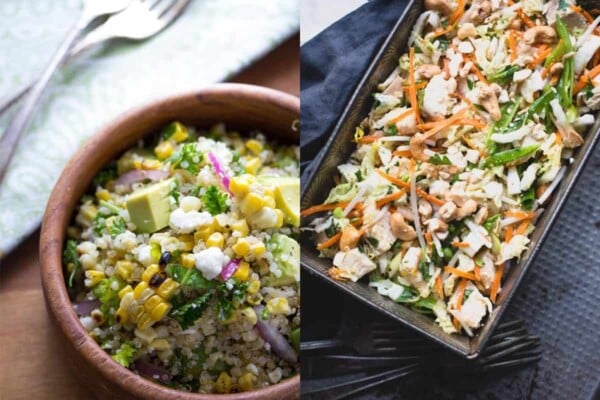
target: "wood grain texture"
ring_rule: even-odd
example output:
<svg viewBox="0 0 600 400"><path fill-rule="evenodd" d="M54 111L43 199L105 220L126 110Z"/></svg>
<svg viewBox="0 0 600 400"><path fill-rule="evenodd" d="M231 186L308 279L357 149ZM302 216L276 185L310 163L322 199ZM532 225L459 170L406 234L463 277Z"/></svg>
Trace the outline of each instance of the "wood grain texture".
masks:
<svg viewBox="0 0 600 400"><path fill-rule="evenodd" d="M72 373L70 364L56 332L52 329L44 301L40 281L38 251L39 234L37 231L14 251L3 259L0 266L0 400L39 399L59 399L74 400L96 398L95 394L88 392ZM299 36L295 35L273 51L241 73L231 79L232 82L249 83L265 86L284 91L295 95L299 94L300 71L299 62Z"/></svg>

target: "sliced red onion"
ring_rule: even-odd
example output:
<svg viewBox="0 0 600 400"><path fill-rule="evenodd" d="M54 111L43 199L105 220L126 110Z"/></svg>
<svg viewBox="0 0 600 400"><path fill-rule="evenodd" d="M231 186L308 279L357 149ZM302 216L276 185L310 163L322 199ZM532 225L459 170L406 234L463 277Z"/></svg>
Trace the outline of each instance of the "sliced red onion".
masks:
<svg viewBox="0 0 600 400"><path fill-rule="evenodd" d="M145 181L146 180L155 181L159 181L169 176L169 172L162 170L132 170L118 177L115 183L117 185L130 187L132 184Z"/></svg>
<svg viewBox="0 0 600 400"><path fill-rule="evenodd" d="M223 268L221 272L221 278L225 281L231 278L231 277L237 270L240 264L241 260L239 259L233 259L227 263Z"/></svg>
<svg viewBox="0 0 600 400"><path fill-rule="evenodd" d="M229 188L230 180L230 179L225 172L225 171L216 157L212 152L209 152L208 155L209 159L212 164L217 175L220 179L223 185L230 195L233 195Z"/></svg>
<svg viewBox="0 0 600 400"><path fill-rule="evenodd" d="M167 384L171 382L172 377L163 367L153 364L147 360L139 359L134 362L134 369L141 375L145 377L153 379L161 382Z"/></svg>
<svg viewBox="0 0 600 400"><path fill-rule="evenodd" d="M262 339L271 345L273 352L286 361L290 363L298 363L298 356L286 338L274 327L267 322L261 319L261 314L264 308L263 306L256 306L254 309L258 316L256 327Z"/></svg>
<svg viewBox="0 0 600 400"><path fill-rule="evenodd" d="M86 300L74 303L73 302L73 307L76 313L79 317L83 316L87 316L90 315L93 310L99 308L101 304L100 303L97 299L93 299L95 300Z"/></svg>

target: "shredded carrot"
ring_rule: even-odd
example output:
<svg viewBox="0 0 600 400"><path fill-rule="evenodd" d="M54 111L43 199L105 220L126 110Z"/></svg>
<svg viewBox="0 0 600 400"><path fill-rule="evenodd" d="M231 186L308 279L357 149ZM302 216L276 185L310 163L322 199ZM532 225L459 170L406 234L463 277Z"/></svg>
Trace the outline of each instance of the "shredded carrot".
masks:
<svg viewBox="0 0 600 400"><path fill-rule="evenodd" d="M509 33L508 39L508 43L510 51L510 61L512 62L516 59L517 55L517 44L516 37L514 33L514 30L510 30Z"/></svg>
<svg viewBox="0 0 600 400"><path fill-rule="evenodd" d="M433 37L434 38L445 35L455 29L456 25L457 25L458 21L456 21L452 24L450 24L444 29L438 29L434 32Z"/></svg>
<svg viewBox="0 0 600 400"><path fill-rule="evenodd" d="M423 88L427 86L428 82L418 82L420 83L415 83L414 87L417 89L419 89ZM405 84L407 85L403 85L402 84L403 88L407 89L412 86L409 84Z"/></svg>
<svg viewBox="0 0 600 400"><path fill-rule="evenodd" d="M466 248L470 246L471 245L467 242L466 242L455 241L450 244L454 247L461 248Z"/></svg>
<svg viewBox="0 0 600 400"><path fill-rule="evenodd" d="M536 197L541 197L541 195L545 192L549 185L547 184L542 184L538 186L535 191L536 193Z"/></svg>
<svg viewBox="0 0 600 400"><path fill-rule="evenodd" d="M462 279L459 286L458 290L459 290L457 298L457 302L456 307L458 311L462 308L462 304L464 299L465 289L466 289L467 281L466 279Z"/></svg>
<svg viewBox="0 0 600 400"><path fill-rule="evenodd" d="M376 171L383 177L395 184L406 189L410 190L410 183L404 181L388 174L381 170L377 169ZM434 196L429 194L420 188L416 188L417 195L426 199L432 203L439 206L443 205L446 202Z"/></svg>
<svg viewBox="0 0 600 400"><path fill-rule="evenodd" d="M403 157L407 157L412 158L412 153L409 151L411 150L398 150L391 153L395 156Z"/></svg>
<svg viewBox="0 0 600 400"><path fill-rule="evenodd" d="M415 74L414 53L414 49L412 46L409 51L409 82L410 86L408 88L409 99L411 104L411 107L415 115L415 118L418 123L422 123L418 106L417 94L416 92L417 90L415 86Z"/></svg>
<svg viewBox="0 0 600 400"><path fill-rule="evenodd" d="M398 116L389 121L388 125L389 124L395 124L395 123L400 121L408 116L412 113L414 113L414 109L410 108L409 109L405 111Z"/></svg>
<svg viewBox="0 0 600 400"><path fill-rule="evenodd" d="M358 143L363 144L372 143L381 138L382 136L383 138L383 134L379 132L378 132L371 135L364 136L358 140Z"/></svg>
<svg viewBox="0 0 600 400"><path fill-rule="evenodd" d="M552 51L552 49L545 45L539 47L536 57L534 59L528 66L532 69L539 64L543 62Z"/></svg>
<svg viewBox="0 0 600 400"><path fill-rule="evenodd" d="M427 231L424 236L425 236L425 239L428 246L430 246L432 242L432 235L431 231Z"/></svg>
<svg viewBox="0 0 600 400"><path fill-rule="evenodd" d="M432 123L434 125L427 125L429 126L433 126L431 129L424 133L424 137L421 139L425 140L433 136L441 131L446 128L454 124L459 120L467 113L468 109L462 109L451 117L450 118Z"/></svg>
<svg viewBox="0 0 600 400"><path fill-rule="evenodd" d="M466 279L474 281L476 278L474 274L469 272L467 272L454 268L450 266L445 266L444 271L460 277Z"/></svg>
<svg viewBox="0 0 600 400"><path fill-rule="evenodd" d="M468 57L468 59L472 62L471 71L478 77L479 81L480 81L485 84L488 85L489 83L485 77L481 72L478 67L476 61L473 57Z"/></svg>
<svg viewBox="0 0 600 400"><path fill-rule="evenodd" d="M341 239L342 232L339 232L327 240L319 244L317 247L318 250L322 250L326 248L330 247L339 241L340 237Z"/></svg>
<svg viewBox="0 0 600 400"><path fill-rule="evenodd" d="M525 233L529 225L530 221L529 219L524 219L526 220L523 220L516 230L516 234L521 235L525 235Z"/></svg>
<svg viewBox="0 0 600 400"><path fill-rule="evenodd" d="M562 143L562 136L560 132L561 131L557 131L556 133L556 137L555 142L557 145L561 145Z"/></svg>
<svg viewBox="0 0 600 400"><path fill-rule="evenodd" d="M586 74L582 75L581 77L575 85L573 90L575 94L584 89L588 82L592 82L590 81L599 74L600 74L600 65L596 65L595 67Z"/></svg>
<svg viewBox="0 0 600 400"><path fill-rule="evenodd" d="M513 235L513 229L512 225L510 225L506 228L505 235L505 242L508 243L512 239Z"/></svg>
<svg viewBox="0 0 600 400"><path fill-rule="evenodd" d="M477 281L481 281L481 277L480 272L481 267L480 266L476 264L474 268L474 274Z"/></svg>
<svg viewBox="0 0 600 400"><path fill-rule="evenodd" d="M378 207L380 207L388 203L396 200L406 194L406 189L401 189L400 191L393 193L382 198L376 201L377 208Z"/></svg>
<svg viewBox="0 0 600 400"><path fill-rule="evenodd" d="M456 122L457 125L469 125L479 129L484 129L487 125L481 121L476 119L470 118L465 118L457 121Z"/></svg>
<svg viewBox="0 0 600 400"><path fill-rule="evenodd" d="M460 331L460 323L456 317L452 317L452 321L453 325L457 331Z"/></svg>
<svg viewBox="0 0 600 400"><path fill-rule="evenodd" d="M535 217L535 212L531 211L532 212L522 211L505 211L504 214L507 217L513 217L519 219L530 219Z"/></svg>
<svg viewBox="0 0 600 400"><path fill-rule="evenodd" d="M449 20L449 24L453 24L458 21L463 14L464 14L466 2L465 0L458 0L458 2L456 10L450 15Z"/></svg>
<svg viewBox="0 0 600 400"><path fill-rule="evenodd" d="M494 279L491 286L490 296L490 300L495 304L497 295L500 288L500 283L503 273L505 265L506 264L501 264L498 268L495 273Z"/></svg>
<svg viewBox="0 0 600 400"><path fill-rule="evenodd" d="M305 209L301 211L301 216L306 216L311 215L315 213L333 210L334 209L339 207L344 208L348 205L348 202L339 202L341 203L336 203L324 204L316 205Z"/></svg>
<svg viewBox="0 0 600 400"><path fill-rule="evenodd" d="M600 50L597 50L592 59L591 63L592 67L596 66L596 65L600 64Z"/></svg>
<svg viewBox="0 0 600 400"><path fill-rule="evenodd" d="M444 294L442 286L442 283L440 275L439 274L436 278L435 283L435 287L438 295L441 300L445 299L444 298Z"/></svg>
<svg viewBox="0 0 600 400"><path fill-rule="evenodd" d="M464 134L461 138L467 145L469 147L474 150L479 150L479 149L471 139L465 135Z"/></svg>
<svg viewBox="0 0 600 400"><path fill-rule="evenodd" d="M534 22L524 13L522 9L520 9L516 10L516 12L519 17L529 28L534 27L536 26Z"/></svg>

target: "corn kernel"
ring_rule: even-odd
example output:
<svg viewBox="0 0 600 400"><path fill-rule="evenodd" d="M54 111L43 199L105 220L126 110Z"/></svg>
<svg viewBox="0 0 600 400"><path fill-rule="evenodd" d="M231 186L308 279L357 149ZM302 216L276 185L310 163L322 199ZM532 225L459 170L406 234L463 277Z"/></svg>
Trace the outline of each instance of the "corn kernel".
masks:
<svg viewBox="0 0 600 400"><path fill-rule="evenodd" d="M85 220L89 222L92 222L95 217L97 213L97 208L93 204L85 203L87 204L83 204L80 208L80 213Z"/></svg>
<svg viewBox="0 0 600 400"><path fill-rule="evenodd" d="M243 213L247 215L255 213L259 211L263 207L264 203L262 198L258 194L254 193L248 193L244 199L240 203L240 208Z"/></svg>
<svg viewBox="0 0 600 400"><path fill-rule="evenodd" d="M277 221L275 227L276 228L281 228L283 224L283 213L281 210L277 209L275 209L275 211L277 215Z"/></svg>
<svg viewBox="0 0 600 400"><path fill-rule="evenodd" d="M170 278L168 278L158 287L157 292L157 294L166 300L167 300L174 294L175 290L179 287L179 283L174 280Z"/></svg>
<svg viewBox="0 0 600 400"><path fill-rule="evenodd" d="M246 172L247 172L253 175L257 175L258 172L262 165L262 164L259 158L255 157L252 158L246 162L245 166Z"/></svg>
<svg viewBox="0 0 600 400"><path fill-rule="evenodd" d="M186 268L193 268L195 265L195 258L193 254L189 253L186 253L181 255L181 264Z"/></svg>
<svg viewBox="0 0 600 400"><path fill-rule="evenodd" d="M143 306L145 311L149 313L158 305L164 301L160 296L156 295L152 295L144 304Z"/></svg>
<svg viewBox="0 0 600 400"><path fill-rule="evenodd" d="M130 321L136 323L139 319L144 313L143 308L142 306L136 303L132 303L128 310Z"/></svg>
<svg viewBox="0 0 600 400"><path fill-rule="evenodd" d="M172 155L173 151L173 147L169 141L162 141L159 145L155 147L154 151L159 160L163 160L168 158Z"/></svg>
<svg viewBox="0 0 600 400"><path fill-rule="evenodd" d="M129 309L134 302L137 304L137 302L134 298L133 293L133 291L126 293L121 299L120 303L120 307L126 310L130 310Z"/></svg>
<svg viewBox="0 0 600 400"><path fill-rule="evenodd" d="M255 139L251 139L246 142L246 147L255 155L259 155L260 153L263 149L263 144L259 141Z"/></svg>
<svg viewBox="0 0 600 400"><path fill-rule="evenodd" d="M144 159L141 164L141 169L146 170L156 170L162 167L162 163L158 160L148 159Z"/></svg>
<svg viewBox="0 0 600 400"><path fill-rule="evenodd" d="M194 234L194 240L197 242L201 240L206 241L210 235L214 232L214 227L211 225L207 225L197 230Z"/></svg>
<svg viewBox="0 0 600 400"><path fill-rule="evenodd" d="M257 315L253 308L249 307L247 307L240 310L240 314L249 322L254 326L257 322Z"/></svg>
<svg viewBox="0 0 600 400"><path fill-rule="evenodd" d="M237 256L242 257L246 256L249 252L250 250L250 246L248 242L249 241L244 238L240 238L232 247L233 250Z"/></svg>
<svg viewBox="0 0 600 400"><path fill-rule="evenodd" d="M275 197L265 195L263 198L263 203L265 207L274 208L276 208L276 202L274 198Z"/></svg>
<svg viewBox="0 0 600 400"><path fill-rule="evenodd" d="M253 244L251 248L251 252L256 258L260 257L265 254L266 249L265 244L262 242L258 242L254 244Z"/></svg>
<svg viewBox="0 0 600 400"><path fill-rule="evenodd" d="M148 313L143 313L139 318L137 321L137 325L138 329L143 330L144 330L152 326L152 324L155 322Z"/></svg>
<svg viewBox="0 0 600 400"><path fill-rule="evenodd" d="M180 235L178 236L179 244L178 246L179 250L184 251L191 251L193 248L195 244L194 238L191 234L188 234L184 235Z"/></svg>
<svg viewBox="0 0 600 400"><path fill-rule="evenodd" d="M131 285L126 285L125 287L121 289L118 293L119 298L122 299L123 299L125 295L129 293L133 293L133 289ZM132 297L133 299L133 294Z"/></svg>
<svg viewBox="0 0 600 400"><path fill-rule="evenodd" d="M153 276L160 271L160 267L156 264L152 264L146 268L142 275L142 281L148 283Z"/></svg>
<svg viewBox="0 0 600 400"><path fill-rule="evenodd" d="M133 165L134 169L137 169L138 170L142 168L142 161L140 160L133 160Z"/></svg>
<svg viewBox="0 0 600 400"><path fill-rule="evenodd" d="M172 133L169 139L171 139L177 142L181 142L186 140L189 136L188 130L187 129L182 123L178 122L174 122L170 127L169 125L169 129L172 129Z"/></svg>
<svg viewBox="0 0 600 400"><path fill-rule="evenodd" d="M147 289L148 289L148 285L147 281L142 281L138 283L134 289L133 293L135 299L139 299L143 292Z"/></svg>
<svg viewBox="0 0 600 400"><path fill-rule="evenodd" d="M115 318L117 323L124 324L126 323L128 319L128 315L127 311L123 308L119 308L116 312L115 314Z"/></svg>
<svg viewBox="0 0 600 400"><path fill-rule="evenodd" d="M99 200L109 201L111 198L110 192L108 190L104 189L99 189L101 190L97 190L95 194L96 198Z"/></svg>
<svg viewBox="0 0 600 400"><path fill-rule="evenodd" d="M263 298L263 296L259 293L255 293L257 294L248 295L246 298L246 300L249 304L254 305L259 305L261 302Z"/></svg>
<svg viewBox="0 0 600 400"><path fill-rule="evenodd" d="M236 176L232 177L230 181L230 186L229 188L234 195L239 197L243 197L249 192L249 188L251 184L255 182L255 176L248 174L242 174L244 175Z"/></svg>
<svg viewBox="0 0 600 400"><path fill-rule="evenodd" d="M106 277L105 273L101 271L89 270L88 269L85 273L85 286L88 287L92 287L97 285L100 281Z"/></svg>
<svg viewBox="0 0 600 400"><path fill-rule="evenodd" d="M154 290L152 288L148 288L146 289L145 289L137 300L140 305L144 304L147 300L155 294Z"/></svg>
<svg viewBox="0 0 600 400"><path fill-rule="evenodd" d="M170 345L168 341L166 339L162 338L163 339L156 339L151 343L149 347L159 351L169 350L170 349Z"/></svg>
<svg viewBox="0 0 600 400"><path fill-rule="evenodd" d="M244 281L248 280L250 272L250 266L248 262L244 261L240 262L239 267L233 275L233 279L234 278L239 281Z"/></svg>
<svg viewBox="0 0 600 400"><path fill-rule="evenodd" d="M132 263L129 261L118 261L116 264L116 271L117 273L123 280L128 281L130 280L132 271Z"/></svg>
<svg viewBox="0 0 600 400"><path fill-rule="evenodd" d="M153 242L151 243L150 244L150 253L152 260L157 264L162 254L161 247L159 243Z"/></svg>
<svg viewBox="0 0 600 400"><path fill-rule="evenodd" d="M230 393L232 384L232 380L230 376L227 372L221 372L215 382L215 388L216 392L224 394L229 393Z"/></svg>
<svg viewBox="0 0 600 400"><path fill-rule="evenodd" d="M287 315L292 312L287 299L282 297L276 297L267 301L266 307L269 313L274 315L281 314Z"/></svg>
<svg viewBox="0 0 600 400"><path fill-rule="evenodd" d="M261 284L259 280L256 280L251 282L247 289L247 293L250 295L256 294L260 290Z"/></svg>
<svg viewBox="0 0 600 400"><path fill-rule="evenodd" d="M148 345L157 339L158 334L154 328L148 327L150 328L142 329L135 329L134 333L136 337L142 341L143 343Z"/></svg>
<svg viewBox="0 0 600 400"><path fill-rule="evenodd" d="M246 237L249 233L249 228L247 223L245 219L241 219L231 224L232 231L239 232L241 237Z"/></svg>
<svg viewBox="0 0 600 400"><path fill-rule="evenodd" d="M242 392L250 391L254 389L254 383L256 379L256 378L252 373L248 372L238 378L238 387Z"/></svg>
<svg viewBox="0 0 600 400"><path fill-rule="evenodd" d="M212 234L211 234L207 240L206 242L206 246L209 247L215 247L222 248L224 244L224 237L220 232L216 232Z"/></svg>
<svg viewBox="0 0 600 400"><path fill-rule="evenodd" d="M159 304L150 312L150 317L151 317L153 321L159 321L163 319L167 314L172 306L168 303L164 302Z"/></svg>

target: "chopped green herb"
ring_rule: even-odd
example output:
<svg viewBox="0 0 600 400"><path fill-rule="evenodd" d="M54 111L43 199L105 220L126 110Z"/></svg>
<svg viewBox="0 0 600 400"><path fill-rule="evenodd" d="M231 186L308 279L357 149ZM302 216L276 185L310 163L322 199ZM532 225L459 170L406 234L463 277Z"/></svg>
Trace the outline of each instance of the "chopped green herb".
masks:
<svg viewBox="0 0 600 400"><path fill-rule="evenodd" d="M180 150L173 154L167 161L170 162L173 167L177 168L181 168L186 170L193 174L197 174L199 171L199 165L203 159L203 155L197 148L196 143L184 143Z"/></svg>
<svg viewBox="0 0 600 400"><path fill-rule="evenodd" d="M69 280L68 281L69 287L72 287L74 277L79 270L81 269L81 265L78 258L77 247L77 241L73 240L68 240L66 244L65 249L63 253L63 262L65 266L72 264L73 266L69 276Z"/></svg>
<svg viewBox="0 0 600 400"><path fill-rule="evenodd" d="M180 324L182 331L193 325L201 316L204 311L206 310L213 295L211 291L200 296L188 303L176 309L175 308L168 314Z"/></svg>
<svg viewBox="0 0 600 400"><path fill-rule="evenodd" d="M117 168L116 163L115 165L111 165L107 167L101 171L97 174L93 181L93 186L97 187L98 186L104 186L108 182L117 178L118 176Z"/></svg>
<svg viewBox="0 0 600 400"><path fill-rule="evenodd" d="M227 204L228 195L220 190L215 186L211 184L207 189L202 197L202 201L207 211L211 213L211 215L215 215L227 212L229 210L229 206Z"/></svg>
<svg viewBox="0 0 600 400"><path fill-rule="evenodd" d="M453 164L451 162L446 155L435 154L429 158L428 162L435 165L449 165Z"/></svg>
<svg viewBox="0 0 600 400"><path fill-rule="evenodd" d="M129 367L137 351L137 349L133 346L131 342L124 342L121 346L112 357L116 362L127 368Z"/></svg>

